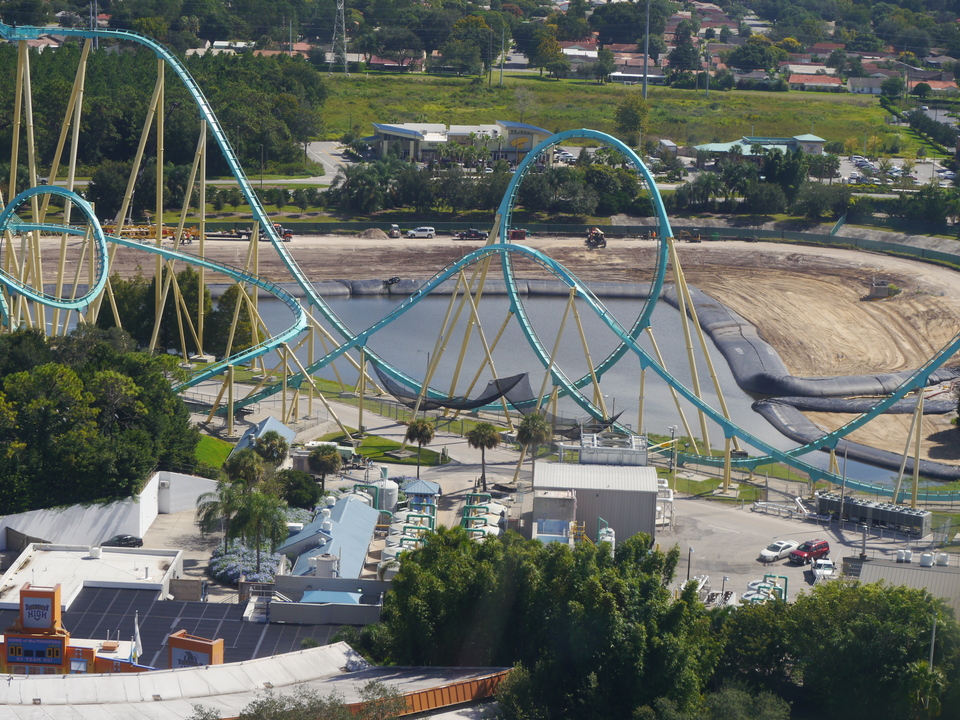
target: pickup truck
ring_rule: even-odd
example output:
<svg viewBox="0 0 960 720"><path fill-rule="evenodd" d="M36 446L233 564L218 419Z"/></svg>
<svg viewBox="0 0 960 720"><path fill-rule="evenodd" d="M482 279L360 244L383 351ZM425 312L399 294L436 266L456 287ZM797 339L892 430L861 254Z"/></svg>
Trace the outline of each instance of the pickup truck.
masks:
<svg viewBox="0 0 960 720"><path fill-rule="evenodd" d="M454 239L463 240L486 240L489 234L488 232L473 228L468 229L468 230L457 233Z"/></svg>

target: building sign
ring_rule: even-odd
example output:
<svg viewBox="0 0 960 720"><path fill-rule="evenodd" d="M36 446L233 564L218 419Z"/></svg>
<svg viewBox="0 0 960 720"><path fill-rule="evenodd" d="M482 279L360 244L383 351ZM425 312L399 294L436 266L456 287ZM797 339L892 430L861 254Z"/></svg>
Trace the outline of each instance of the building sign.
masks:
<svg viewBox="0 0 960 720"><path fill-rule="evenodd" d="M171 668L193 667L206 665L210 664L210 656L197 650L193 650L177 647L171 647Z"/></svg>
<svg viewBox="0 0 960 720"><path fill-rule="evenodd" d="M40 597L32 596L30 597L25 597L22 602L22 624L24 628L45 629L52 627L53 623L52 607L53 597Z"/></svg>
<svg viewBox="0 0 960 720"><path fill-rule="evenodd" d="M61 665L64 646L64 638L37 638L10 636L6 641L6 664L11 665Z"/></svg>

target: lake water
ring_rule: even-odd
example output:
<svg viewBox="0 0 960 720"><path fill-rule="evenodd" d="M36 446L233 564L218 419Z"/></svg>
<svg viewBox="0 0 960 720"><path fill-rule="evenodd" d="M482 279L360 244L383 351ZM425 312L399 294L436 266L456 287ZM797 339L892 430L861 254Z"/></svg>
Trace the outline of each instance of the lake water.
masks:
<svg viewBox="0 0 960 720"><path fill-rule="evenodd" d="M428 352L434 354L438 334L450 303L448 296L427 297L373 337L367 347L413 378L424 378ZM754 399L738 387L720 352L710 343L712 359L732 419L745 430L783 451L796 447L750 408ZM619 421L635 429L638 425L640 382L639 360L630 352L599 380L609 412L624 412ZM653 315L654 334L668 370L689 388L693 386L679 313L664 302L658 303ZM545 374L514 319L504 332L493 354L498 377L529 371L531 388L538 392ZM646 374L643 431L668 436L670 425L678 425L680 435L686 435L668 385L650 370ZM380 297L329 299L329 306L354 333L364 330L393 310L402 300ZM566 298L534 297L522 300L544 347L553 349L566 305ZM589 368L574 316L569 314L556 356L560 368L571 378L580 378ZM616 345L614 335L582 302L577 305L593 365L598 364ZM463 312L431 381L432 388L448 392L459 354L467 312ZM485 296L478 309L487 343L492 344L507 315L509 303L505 297ZM474 331L455 393L463 395L484 357L483 347ZM278 300L260 300L260 312L271 331L280 331L289 321L290 313ZM624 325L629 327L638 315L643 301L610 298L603 304ZM847 464L847 475L853 479L886 484L894 473L851 461ZM698 356L698 370L703 397L713 408L720 408L706 362ZM699 418L690 405L680 401L694 435L701 437ZM344 383L355 384L358 374L343 360L336 363ZM561 414L581 418L587 414L568 399L561 402ZM723 447L723 434L717 425L707 423L712 446ZM804 458L807 462L826 469L829 456L814 451ZM477 396L491 376L488 368L469 395ZM335 380L334 372L327 368L317 375ZM644 334L640 345L653 354L649 340ZM306 363L307 351L302 347L297 356ZM324 353L318 346L316 358Z"/></svg>

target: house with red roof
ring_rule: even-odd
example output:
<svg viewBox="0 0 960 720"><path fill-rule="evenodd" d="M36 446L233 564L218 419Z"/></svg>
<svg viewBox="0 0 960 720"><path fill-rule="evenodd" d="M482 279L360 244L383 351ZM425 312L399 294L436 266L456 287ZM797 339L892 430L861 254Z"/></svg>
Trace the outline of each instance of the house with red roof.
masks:
<svg viewBox="0 0 960 720"><path fill-rule="evenodd" d="M788 80L788 84L791 90L808 91L845 91L846 89L839 77L823 75L810 75L794 74L789 76Z"/></svg>

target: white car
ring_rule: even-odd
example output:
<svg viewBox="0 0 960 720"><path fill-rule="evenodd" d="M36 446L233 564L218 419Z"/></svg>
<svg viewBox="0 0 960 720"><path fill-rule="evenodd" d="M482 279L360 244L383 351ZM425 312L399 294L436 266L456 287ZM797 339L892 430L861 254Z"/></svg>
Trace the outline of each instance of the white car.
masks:
<svg viewBox="0 0 960 720"><path fill-rule="evenodd" d="M799 542L792 540L779 540L774 542L761 551L759 559L763 562L773 562L788 557L790 553L799 546Z"/></svg>
<svg viewBox="0 0 960 720"><path fill-rule="evenodd" d="M424 226L407 231L407 238L425 238L432 239L435 235L435 231L434 227Z"/></svg>

